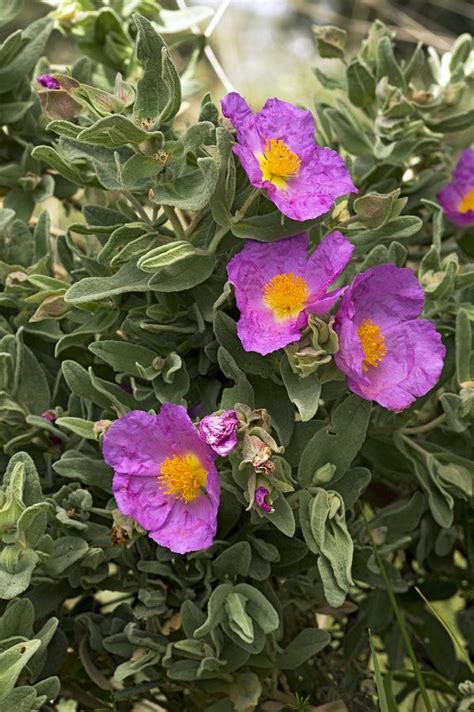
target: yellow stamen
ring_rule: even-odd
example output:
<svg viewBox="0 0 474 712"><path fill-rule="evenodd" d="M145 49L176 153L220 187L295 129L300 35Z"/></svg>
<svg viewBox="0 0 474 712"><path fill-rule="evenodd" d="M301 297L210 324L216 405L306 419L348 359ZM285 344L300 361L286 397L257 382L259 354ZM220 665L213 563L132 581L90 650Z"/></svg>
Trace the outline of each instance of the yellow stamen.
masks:
<svg viewBox="0 0 474 712"><path fill-rule="evenodd" d="M466 193L460 202L458 206L459 212L464 213L470 211L474 211L474 187Z"/></svg>
<svg viewBox="0 0 474 712"><path fill-rule="evenodd" d="M361 325L357 330L364 354L363 370L367 371L369 366L378 367L383 360L387 353L387 349L385 345L385 340L380 327L370 320L363 320Z"/></svg>
<svg viewBox="0 0 474 712"><path fill-rule="evenodd" d="M276 275L264 286L263 293L264 302L274 312L274 316L279 320L285 320L291 317L298 316L304 307L306 301L309 296L309 292L306 281L301 276L296 276L292 273L281 273Z"/></svg>
<svg viewBox="0 0 474 712"><path fill-rule="evenodd" d="M262 179L272 183L279 188L284 189L287 183L287 179L296 176L299 171L301 163L299 156L295 153L280 139L271 139L265 141L264 153L256 156L262 173Z"/></svg>
<svg viewBox="0 0 474 712"><path fill-rule="evenodd" d="M165 494L172 495L188 503L194 500L199 496L207 481L207 473L196 455L190 453L182 456L176 455L165 459L161 466L160 473L158 477L158 481Z"/></svg>

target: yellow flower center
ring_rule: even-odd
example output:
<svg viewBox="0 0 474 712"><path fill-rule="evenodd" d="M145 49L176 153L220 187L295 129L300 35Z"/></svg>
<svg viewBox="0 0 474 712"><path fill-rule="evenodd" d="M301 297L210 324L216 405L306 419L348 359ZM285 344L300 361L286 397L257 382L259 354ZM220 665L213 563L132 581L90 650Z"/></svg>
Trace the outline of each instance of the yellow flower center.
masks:
<svg viewBox="0 0 474 712"><path fill-rule="evenodd" d="M383 360L387 353L387 349L385 345L385 340L380 327L370 320L363 320L361 325L357 330L364 354L363 369L366 372L370 366L377 367Z"/></svg>
<svg viewBox="0 0 474 712"><path fill-rule="evenodd" d="M164 488L164 493L174 496L188 503L194 500L199 496L207 481L207 472L196 455L190 453L182 456L176 455L166 458L162 464L158 478L159 485Z"/></svg>
<svg viewBox="0 0 474 712"><path fill-rule="evenodd" d="M285 320L291 317L297 316L302 310L309 295L309 292L306 281L301 276L296 276L292 273L281 273L276 275L264 286L263 293L264 302L273 312L275 317L279 320Z"/></svg>
<svg viewBox="0 0 474 712"><path fill-rule="evenodd" d="M464 196L458 205L458 209L460 213L465 213L469 211L474 210L474 188L470 189Z"/></svg>
<svg viewBox="0 0 474 712"><path fill-rule="evenodd" d="M281 139L267 139L265 142L264 153L257 156L263 179L272 183L278 187L283 189L286 187L287 179L297 175L301 164L301 160L297 154L292 151Z"/></svg>

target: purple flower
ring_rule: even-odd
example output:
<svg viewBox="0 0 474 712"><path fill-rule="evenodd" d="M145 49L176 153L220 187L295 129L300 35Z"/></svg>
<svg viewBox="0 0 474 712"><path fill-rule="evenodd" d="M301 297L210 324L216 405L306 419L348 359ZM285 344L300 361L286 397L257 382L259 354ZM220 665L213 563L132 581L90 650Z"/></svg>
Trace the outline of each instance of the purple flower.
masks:
<svg viewBox="0 0 474 712"><path fill-rule="evenodd" d="M312 254L308 256L308 236L304 233L272 243L265 243L247 240L243 248L229 263L227 269L229 282L234 286L237 305L241 313L237 328L238 335L245 349L265 355L299 339L302 329L306 327L308 319L307 312L318 314L328 311L347 288L327 292L328 287L338 278L350 259L354 247L340 232L333 232L325 237Z"/></svg>
<svg viewBox="0 0 474 712"><path fill-rule="evenodd" d="M397 412L408 408L417 398L426 394L436 383L442 370L445 351L440 335L431 321L417 318L423 310L424 296L423 290L412 271L389 264L374 267L356 276L352 284L343 297L338 310L334 327L339 339L339 351L335 357L336 364L347 377L350 390L368 400L372 400L389 409Z"/></svg>
<svg viewBox="0 0 474 712"><path fill-rule="evenodd" d="M211 545L216 531L220 489L219 477L214 464L215 452L201 440L184 408L173 404L166 404L161 407L159 415L150 415L142 411L132 411L115 421L107 431L104 438L103 453L106 463L114 469L113 490L118 507L123 514L131 516L143 527L149 531L149 536L162 546L181 554L207 548Z"/></svg>
<svg viewBox="0 0 474 712"><path fill-rule="evenodd" d="M270 495L269 490L265 487L261 486L256 489L255 494L255 502L258 507L262 510L268 513L273 513L274 509L271 505L269 501L269 497Z"/></svg>
<svg viewBox="0 0 474 712"><path fill-rule="evenodd" d="M341 157L334 151L315 144L314 136L315 130L313 117L311 113L279 99L268 99L260 112L254 114L244 99L233 91L221 101L223 114L230 120L236 130L238 142L232 149L240 160L252 185L266 190L267 195L284 215L296 220L312 219L329 211L338 197L351 192L358 192Z"/></svg>
<svg viewBox="0 0 474 712"><path fill-rule="evenodd" d="M49 409L42 413L40 417L45 420L53 424L56 420L56 415L54 410L53 409Z"/></svg>
<svg viewBox="0 0 474 712"><path fill-rule="evenodd" d="M60 84L58 80L54 78L51 74L47 73L48 74L41 75L36 78L36 80L39 84L45 88L50 89L56 90L60 89Z"/></svg>
<svg viewBox="0 0 474 712"><path fill-rule="evenodd" d="M227 410L219 414L211 414L203 418L199 423L198 428L201 439L215 451L219 456L227 456L234 450L237 444L237 438L236 431L239 424L239 420L237 414L234 410Z"/></svg>
<svg viewBox="0 0 474 712"><path fill-rule="evenodd" d="M451 183L447 184L439 194L439 201L448 219L453 223L462 227L474 225L474 148L464 150L453 173L453 178Z"/></svg>

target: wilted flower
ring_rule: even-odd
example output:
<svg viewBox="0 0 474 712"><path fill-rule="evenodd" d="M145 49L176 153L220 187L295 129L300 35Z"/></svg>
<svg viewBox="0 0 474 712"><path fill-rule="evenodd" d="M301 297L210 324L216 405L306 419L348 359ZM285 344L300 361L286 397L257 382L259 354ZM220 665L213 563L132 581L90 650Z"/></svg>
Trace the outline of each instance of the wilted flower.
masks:
<svg viewBox="0 0 474 712"><path fill-rule="evenodd" d="M442 370L445 351L440 335L431 321L417 318L423 310L424 292L412 271L389 264L376 266L357 276L341 301L336 317L335 330L338 335L340 348L334 359L338 367L347 376L349 389L367 400L372 400L389 409L397 412L408 408L417 398L426 394L436 383Z"/></svg>
<svg viewBox="0 0 474 712"><path fill-rule="evenodd" d="M464 150L453 173L453 177L451 183L447 184L439 194L439 201L448 219L453 223L462 227L474 225L474 148Z"/></svg>
<svg viewBox="0 0 474 712"><path fill-rule="evenodd" d="M236 330L246 351L255 351L264 355L283 347L292 342L299 340L301 332L309 322L307 312L320 314L329 310L343 293L345 288L327 292L328 287L338 278L350 259L354 247L340 232L333 232L325 237L312 254L308 257L308 239L305 233L272 243L265 243L247 240L243 248L229 263L227 269L229 281L234 286L237 304L241 314Z"/></svg>
<svg viewBox="0 0 474 712"><path fill-rule="evenodd" d="M58 80L51 75L52 74L46 73L48 74L41 75L36 78L36 80L39 84L45 88L56 90L60 89L60 84Z"/></svg>
<svg viewBox="0 0 474 712"><path fill-rule="evenodd" d="M114 469L113 490L116 501L121 512L132 517L143 527L149 531L149 536L162 546L180 554L207 548L211 545L216 531L220 489L219 477L214 464L215 452L201 440L184 408L173 404L164 404L157 416L141 411L132 411L115 421L107 431L104 438L103 453L106 463Z"/></svg>
<svg viewBox="0 0 474 712"><path fill-rule="evenodd" d="M314 135L315 130L313 117L311 113L279 99L268 99L260 112L254 114L244 99L234 92L227 95L221 102L224 116L230 120L236 130L238 143L232 148L240 160L252 185L265 190L268 197L282 213L295 220L313 219L329 211L338 197L357 190L341 157L334 151L315 144Z"/></svg>
<svg viewBox="0 0 474 712"><path fill-rule="evenodd" d="M236 432L239 424L239 420L237 414L234 410L226 410L219 414L214 413L204 417L199 423L198 428L201 439L206 443L220 456L227 456L234 450L237 444L237 436Z"/></svg>
<svg viewBox="0 0 474 712"><path fill-rule="evenodd" d="M274 509L269 501L270 495L269 490L265 487L261 486L256 489L255 494L255 502L258 507L263 511L269 513L273 513Z"/></svg>

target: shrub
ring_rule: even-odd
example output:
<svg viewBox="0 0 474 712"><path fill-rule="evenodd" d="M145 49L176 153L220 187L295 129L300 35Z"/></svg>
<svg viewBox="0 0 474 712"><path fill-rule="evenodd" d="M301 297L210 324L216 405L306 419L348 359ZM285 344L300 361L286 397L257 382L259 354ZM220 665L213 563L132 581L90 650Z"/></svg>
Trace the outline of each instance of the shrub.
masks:
<svg viewBox="0 0 474 712"><path fill-rule="evenodd" d="M304 709L345 710L396 709L467 709L474 694L463 638L472 646L472 419L474 411L471 333L474 255L472 154L464 153L462 208L449 206L450 192L439 198L450 220L445 221L437 198L472 135L472 39L463 34L443 58L419 46L401 61L388 29L376 21L357 55L348 58L342 30L316 27L316 140L322 148L292 152L282 139L309 116L275 104L279 117L259 159L249 155L254 120L226 105L227 121L206 93L196 122L180 111L191 92L201 91L192 76L202 45L179 76L162 36L181 34L206 17L206 10L160 11L154 3L113 3L122 10L80 0L11 35L0 47L1 186L0 297L0 426L2 453L0 588L0 699L2 710L64 709L130 709L149 700L155 709L223 711ZM74 37L82 56L74 65L58 72L42 54L55 23ZM154 452L169 446L167 469L157 467L153 493L143 485ZM61 227L53 226L41 203L54 197L62 207ZM184 513L176 525L174 503L166 539L163 510L175 496ZM252 187L246 174L256 164L268 179L264 186ZM373 313L397 325L397 339L381 332ZM294 197L292 178L321 165ZM201 465L207 456L209 479L216 454L220 453L213 493ZM0 12L0 22L9 23L21 3L8 1ZM351 285L334 313L331 289ZM195 498L204 507L196 526ZM185 485L173 474L183 466Z"/></svg>

